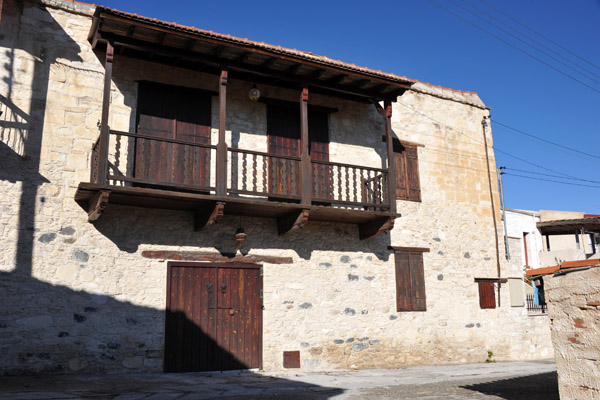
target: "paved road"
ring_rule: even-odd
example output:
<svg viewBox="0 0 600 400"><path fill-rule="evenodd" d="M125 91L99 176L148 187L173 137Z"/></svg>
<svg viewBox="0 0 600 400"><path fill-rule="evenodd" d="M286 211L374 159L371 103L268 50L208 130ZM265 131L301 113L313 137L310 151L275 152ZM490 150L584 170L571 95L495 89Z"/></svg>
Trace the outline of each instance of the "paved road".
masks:
<svg viewBox="0 0 600 400"><path fill-rule="evenodd" d="M52 399L94 399L145 400L166 399L189 400L212 399L238 399L249 400L260 399L281 400L288 399L311 400L340 399L357 400L386 399L467 399L558 400L556 369L553 361L522 362L411 367L393 370L340 371L312 374L292 370L274 373L230 372L224 373L138 374L73 375L17 377L0 377L0 399L23 400Z"/></svg>

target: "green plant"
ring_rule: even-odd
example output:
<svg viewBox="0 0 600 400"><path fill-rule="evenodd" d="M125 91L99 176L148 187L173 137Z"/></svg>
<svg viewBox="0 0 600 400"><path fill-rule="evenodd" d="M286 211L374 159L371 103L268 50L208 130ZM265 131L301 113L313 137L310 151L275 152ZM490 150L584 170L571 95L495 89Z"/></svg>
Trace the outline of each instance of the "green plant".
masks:
<svg viewBox="0 0 600 400"><path fill-rule="evenodd" d="M488 363L494 363L497 361L493 359L493 357L494 355L492 351L488 350L487 353L487 358L485 362Z"/></svg>

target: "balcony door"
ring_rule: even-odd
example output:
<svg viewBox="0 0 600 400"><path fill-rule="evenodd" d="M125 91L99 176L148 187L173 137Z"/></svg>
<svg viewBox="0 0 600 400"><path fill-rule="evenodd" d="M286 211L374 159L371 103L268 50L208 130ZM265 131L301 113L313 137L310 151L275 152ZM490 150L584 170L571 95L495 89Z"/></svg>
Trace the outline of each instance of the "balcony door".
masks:
<svg viewBox="0 0 600 400"><path fill-rule="evenodd" d="M300 157L301 152L300 133L300 112L298 103L268 104L267 117L268 152L282 157L271 157L269 164L269 193L277 197L300 197L300 189L301 175L300 162L295 159L289 159L284 157ZM329 161L328 114L309 108L308 122L309 136L309 152L312 160ZM326 165L312 164L312 174L313 196L328 199L318 193L330 193L330 172Z"/></svg>
<svg viewBox="0 0 600 400"><path fill-rule="evenodd" d="M139 82L137 110L137 133L154 139L142 139L137 137L135 145L134 177L139 183L181 187L193 189L207 189L210 185L210 149L196 145L210 144L211 126L211 96L196 89L146 82ZM172 139L175 141L165 141L160 139Z"/></svg>

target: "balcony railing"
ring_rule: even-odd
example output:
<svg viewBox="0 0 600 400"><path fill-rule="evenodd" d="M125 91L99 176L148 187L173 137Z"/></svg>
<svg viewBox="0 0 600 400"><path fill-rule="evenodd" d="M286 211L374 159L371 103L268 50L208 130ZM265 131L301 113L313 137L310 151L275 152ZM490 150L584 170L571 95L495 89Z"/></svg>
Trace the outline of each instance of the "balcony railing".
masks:
<svg viewBox="0 0 600 400"><path fill-rule="evenodd" d="M526 294L526 300L527 310L529 315L544 315L547 313L547 309L545 304L543 305L536 305L534 300L534 296L530 294Z"/></svg>
<svg viewBox="0 0 600 400"><path fill-rule="evenodd" d="M92 147L91 168L91 183L106 182L111 185L156 187L165 189L197 192L215 195L217 186L216 177L217 146L208 144L111 130L109 136L106 180L102 179L99 167L101 157L98 142ZM228 148L227 153L227 166L226 187L228 196L300 202L302 194L301 158L235 148ZM347 164L311 160L310 178L304 181L311 183L311 203L319 205L384 211L389 209L388 170Z"/></svg>

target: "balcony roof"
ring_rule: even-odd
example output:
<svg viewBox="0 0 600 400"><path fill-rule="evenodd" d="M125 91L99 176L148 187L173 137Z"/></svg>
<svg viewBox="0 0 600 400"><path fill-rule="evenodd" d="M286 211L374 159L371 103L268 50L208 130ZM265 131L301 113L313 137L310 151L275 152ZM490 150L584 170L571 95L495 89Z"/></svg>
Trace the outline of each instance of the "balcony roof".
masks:
<svg viewBox="0 0 600 400"><path fill-rule="evenodd" d="M295 88L306 85L314 92L363 101L378 100L394 100L416 82L406 77L358 66L311 53L222 34L149 18L100 6L95 11L88 39L94 48L102 48L109 40L116 49L116 57L123 55L140 58L166 64L217 74L224 65L232 73L231 77L255 82Z"/></svg>
<svg viewBox="0 0 600 400"><path fill-rule="evenodd" d="M583 218L581 219L574 219L556 220L540 222L537 223L537 227L543 235L556 235L573 234L580 231L582 229L584 229L586 233L600 233L600 218Z"/></svg>

